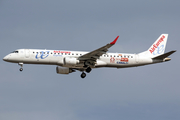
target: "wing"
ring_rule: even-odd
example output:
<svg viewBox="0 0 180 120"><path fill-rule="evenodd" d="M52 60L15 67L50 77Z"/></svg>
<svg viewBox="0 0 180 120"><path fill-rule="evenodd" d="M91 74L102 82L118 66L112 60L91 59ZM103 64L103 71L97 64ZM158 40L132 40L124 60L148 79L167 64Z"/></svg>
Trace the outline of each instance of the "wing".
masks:
<svg viewBox="0 0 180 120"><path fill-rule="evenodd" d="M94 62L101 56L103 55L101 54L105 54L111 46L113 46L116 42L119 37L118 35L115 39L115 40L108 44L100 48L88 53L83 55L78 58L80 61L94 61Z"/></svg>

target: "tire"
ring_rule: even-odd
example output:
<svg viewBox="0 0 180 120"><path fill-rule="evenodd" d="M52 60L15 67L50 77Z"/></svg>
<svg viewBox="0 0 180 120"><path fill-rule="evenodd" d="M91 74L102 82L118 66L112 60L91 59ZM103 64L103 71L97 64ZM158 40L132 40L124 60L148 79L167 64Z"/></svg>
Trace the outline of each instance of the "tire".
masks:
<svg viewBox="0 0 180 120"><path fill-rule="evenodd" d="M89 67L86 69L87 74L88 73L90 73L92 69Z"/></svg>
<svg viewBox="0 0 180 120"><path fill-rule="evenodd" d="M21 71L23 71L23 68L18 69Z"/></svg>
<svg viewBox="0 0 180 120"><path fill-rule="evenodd" d="M86 76L87 75L83 72L81 75L81 78L85 78Z"/></svg>

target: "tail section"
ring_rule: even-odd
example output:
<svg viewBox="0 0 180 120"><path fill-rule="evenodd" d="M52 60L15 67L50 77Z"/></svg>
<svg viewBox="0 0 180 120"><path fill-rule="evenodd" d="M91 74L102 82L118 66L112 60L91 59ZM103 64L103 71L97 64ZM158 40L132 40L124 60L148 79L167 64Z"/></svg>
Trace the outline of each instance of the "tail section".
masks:
<svg viewBox="0 0 180 120"><path fill-rule="evenodd" d="M148 57L153 58L161 55L165 53L164 52L165 50L168 37L168 34L164 34L160 35L160 36L152 45L148 50L144 52L139 54L140 55L144 55Z"/></svg>
<svg viewBox="0 0 180 120"><path fill-rule="evenodd" d="M167 41L168 35L169 34L162 34L152 45L148 50L148 52L151 54L149 55L153 57L160 56L158 55L164 54L165 49Z"/></svg>

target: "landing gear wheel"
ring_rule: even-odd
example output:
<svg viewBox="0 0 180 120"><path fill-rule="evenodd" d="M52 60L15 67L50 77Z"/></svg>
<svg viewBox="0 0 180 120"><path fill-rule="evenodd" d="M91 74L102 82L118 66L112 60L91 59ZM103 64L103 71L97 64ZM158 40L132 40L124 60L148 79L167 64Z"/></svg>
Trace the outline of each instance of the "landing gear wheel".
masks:
<svg viewBox="0 0 180 120"><path fill-rule="evenodd" d="M86 76L87 75L83 72L81 75L81 78L85 78Z"/></svg>
<svg viewBox="0 0 180 120"><path fill-rule="evenodd" d="M23 71L23 68L18 69L21 71Z"/></svg>
<svg viewBox="0 0 180 120"><path fill-rule="evenodd" d="M86 69L87 74L88 73L90 73L92 69L89 67Z"/></svg>
<svg viewBox="0 0 180 120"><path fill-rule="evenodd" d="M18 70L23 71L23 63L22 64L21 62L17 64L21 66L22 67Z"/></svg>

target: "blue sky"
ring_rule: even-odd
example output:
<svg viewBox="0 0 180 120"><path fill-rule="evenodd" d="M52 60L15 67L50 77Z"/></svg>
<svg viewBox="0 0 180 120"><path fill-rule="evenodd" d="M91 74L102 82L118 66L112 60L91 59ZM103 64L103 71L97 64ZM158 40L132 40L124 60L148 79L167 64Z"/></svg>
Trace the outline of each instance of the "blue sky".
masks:
<svg viewBox="0 0 180 120"><path fill-rule="evenodd" d="M77 50L91 51L105 45L115 39L119 35L118 43L108 50L111 52L138 53L147 50L158 37L163 33L169 34L166 51L177 50L177 52L171 56L172 60L170 62L134 68L119 69L109 68L101 68L95 69L84 79L80 78L80 72L73 73L68 75L62 75L56 74L55 66L31 65L24 65L24 71L20 73L18 64L7 63L2 60L0 62L0 120L7 120L15 119L22 120L57 120L61 119L72 120L108 120L110 119L117 120L121 119L126 120L180 120L180 99L179 62L180 58L179 52L179 32L180 30L179 1L155 0L151 1L135 0L137 1L128 0L124 1L114 0L109 1L105 0L93 0L89 1L79 0L74 1L44 0L30 0L32 1L20 0L13 1L7 0L1 0L0 3L0 56L1 58L13 51L20 48L32 48L68 50Z"/></svg>

